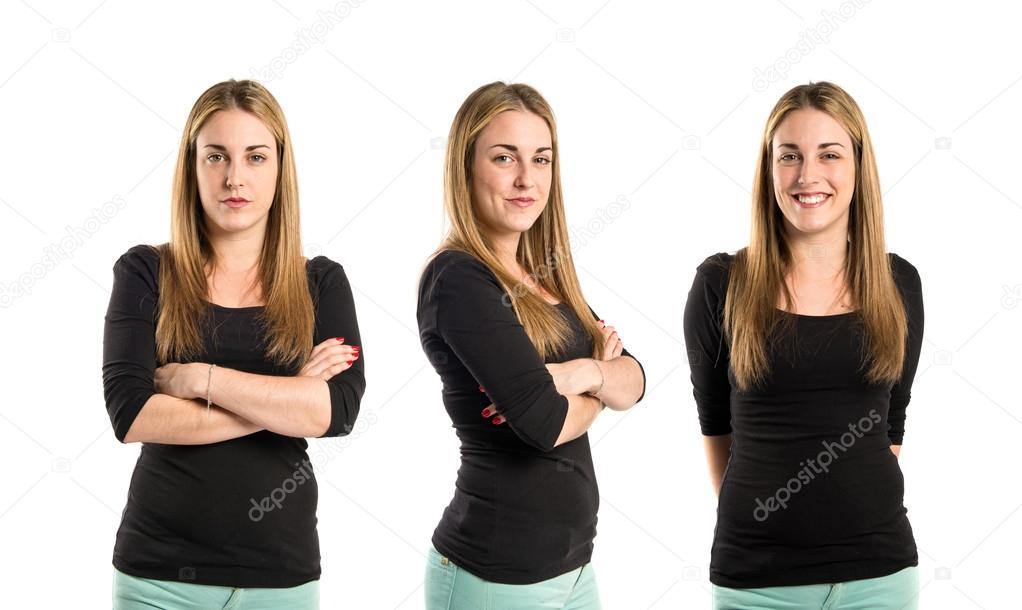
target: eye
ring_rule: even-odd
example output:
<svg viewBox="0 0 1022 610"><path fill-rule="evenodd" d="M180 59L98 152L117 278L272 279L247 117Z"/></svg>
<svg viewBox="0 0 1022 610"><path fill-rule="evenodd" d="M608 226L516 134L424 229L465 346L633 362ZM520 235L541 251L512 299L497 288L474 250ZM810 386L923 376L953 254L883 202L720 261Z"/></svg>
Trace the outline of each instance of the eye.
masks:
<svg viewBox="0 0 1022 610"><path fill-rule="evenodd" d="M841 158L840 155L834 152L827 152L822 155L824 159L831 160L837 160Z"/></svg>
<svg viewBox="0 0 1022 610"><path fill-rule="evenodd" d="M548 165L552 162L551 159L544 157L538 157L533 161L540 165Z"/></svg>
<svg viewBox="0 0 1022 610"><path fill-rule="evenodd" d="M502 154L495 157L494 160L498 162L503 163L509 162L513 159L510 155L506 154Z"/></svg>
<svg viewBox="0 0 1022 610"><path fill-rule="evenodd" d="M220 153L213 153L207 156L207 160L211 162L218 162L224 160L224 155Z"/></svg>
<svg viewBox="0 0 1022 610"><path fill-rule="evenodd" d="M259 154L255 154L250 157L250 159L258 163L260 163L266 160L266 156Z"/></svg>
<svg viewBox="0 0 1022 610"><path fill-rule="evenodd" d="M786 162L796 161L798 159L798 155L795 153L785 153L779 157L779 161Z"/></svg>

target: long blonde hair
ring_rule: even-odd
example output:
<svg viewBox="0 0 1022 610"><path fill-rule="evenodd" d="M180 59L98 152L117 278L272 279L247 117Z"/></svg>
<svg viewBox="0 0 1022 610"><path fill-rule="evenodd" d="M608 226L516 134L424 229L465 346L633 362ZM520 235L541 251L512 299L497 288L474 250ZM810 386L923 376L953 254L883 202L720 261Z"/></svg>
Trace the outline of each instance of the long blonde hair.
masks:
<svg viewBox="0 0 1022 610"><path fill-rule="evenodd" d="M480 222L472 205L471 188L471 169L479 133L498 115L507 111L526 111L541 117L550 128L552 153L552 178L546 207L532 226L522 234L516 254L517 261L535 283L572 309L592 339L594 357L602 357L603 349L602 333L584 299L571 256L559 171L559 152L555 120L549 104L535 89L527 85L493 82L477 89L464 101L451 126L446 151L444 178L444 203L451 229L435 254L445 250L459 250L470 254L487 266L501 284L518 319L540 355L545 357L565 346L569 339L570 330L566 321L555 308L509 273L499 261L493 243L479 230Z"/></svg>
<svg viewBox="0 0 1022 610"><path fill-rule="evenodd" d="M783 220L775 195L772 177L772 141L777 128L791 112L805 108L817 109L836 119L849 134L854 147L855 183L849 212L848 247L845 279L862 323L863 339L862 364L870 383L894 382L901 376L907 330L906 313L895 282L885 244L881 192L873 149L863 114L854 100L840 87L827 82L796 86L781 97L768 118L762 139L753 186L751 236L749 246L738 252L732 265L725 304L724 326L731 344L731 366L740 388L744 390L763 381L769 373L767 339L775 332L785 330L782 312L776 307L778 294L783 297L787 308L794 302L784 278L792 268L792 259L783 236Z"/></svg>
<svg viewBox="0 0 1022 610"><path fill-rule="evenodd" d="M196 177L196 139L201 129L217 111L239 109L257 116L274 135L279 162L275 196L270 208L264 240L258 264L258 276L265 302L261 317L266 333L266 357L280 364L303 364L310 351L314 328L314 313L301 246L297 180L291 141L283 111L271 93L257 82L229 80L210 87L195 102L184 127L173 182L170 241L159 248L160 258L158 319L156 331L157 358L162 364L195 356L202 348L201 321L207 319L209 307L205 267L214 262L214 254L206 230Z"/></svg>

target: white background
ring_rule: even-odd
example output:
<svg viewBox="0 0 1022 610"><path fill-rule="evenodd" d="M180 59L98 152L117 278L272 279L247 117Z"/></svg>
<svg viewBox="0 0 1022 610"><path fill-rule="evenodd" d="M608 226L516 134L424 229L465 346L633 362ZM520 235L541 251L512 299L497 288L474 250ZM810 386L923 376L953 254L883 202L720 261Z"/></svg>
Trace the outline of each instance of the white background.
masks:
<svg viewBox="0 0 1022 610"><path fill-rule="evenodd" d="M716 503L708 481L683 347L680 317L695 268L707 255L746 244L754 157L763 125L775 100L792 85L825 78L841 84L859 101L870 125L884 191L889 248L919 267L926 296L926 339L913 393L901 463L907 482L906 504L919 546L922 608L1016 608L1022 498L1017 447L1022 421L1018 388L1022 285L1018 237L1022 222L1022 190L1018 183L1022 62L1016 21L996 2L971 2L935 13L929 3L772 1L740 3L540 2L422 2L374 0L353 4L258 2L218 3L48 2L29 0L0 8L0 168L0 217L4 393L0 430L4 474L0 494L0 570L6 607L109 607L112 545L138 448L116 442L105 411L100 377L102 329L115 259L135 243L161 243L168 238L170 179L182 126L194 99L211 84L231 77L263 79L286 111L298 160L306 254L325 254L344 265L354 288L369 376L360 427L350 438L311 443L319 466L323 608L420 608L425 549L451 492L458 461L456 440L440 401L440 383L420 350L415 321L416 284L423 262L442 237L442 143L458 105L473 88L496 79L529 82L546 96L558 115L564 188L582 286L592 307L619 330L648 373L647 398L628 414L603 414L590 433L603 498L594 561L606 609L706 608L710 599L707 570ZM37 265L70 231L82 227L70 253L45 269ZM620 197L629 207L609 223L600 218Z"/></svg>

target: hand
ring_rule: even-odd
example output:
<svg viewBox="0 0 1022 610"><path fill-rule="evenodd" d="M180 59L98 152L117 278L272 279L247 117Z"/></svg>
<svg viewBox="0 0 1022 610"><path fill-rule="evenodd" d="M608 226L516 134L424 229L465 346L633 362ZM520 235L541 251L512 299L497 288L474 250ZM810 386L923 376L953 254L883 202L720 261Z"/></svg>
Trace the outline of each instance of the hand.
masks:
<svg viewBox="0 0 1022 610"><path fill-rule="evenodd" d="M209 365L201 363L169 363L155 369L154 382L155 390L159 393L183 399L205 398Z"/></svg>
<svg viewBox="0 0 1022 610"><path fill-rule="evenodd" d="M343 337L329 339L315 346L312 350L308 361L302 368L297 376L319 377L325 381L350 368L354 361L360 357L360 347L345 345Z"/></svg>
<svg viewBox="0 0 1022 610"><path fill-rule="evenodd" d="M621 356L623 345L614 327L607 326L604 320L600 320L599 323L605 339L602 361L608 361Z"/></svg>
<svg viewBox="0 0 1022 610"><path fill-rule="evenodd" d="M481 415L486 418L492 418L491 422L495 425L500 425L506 422L506 418L498 412L493 403L482 410Z"/></svg>

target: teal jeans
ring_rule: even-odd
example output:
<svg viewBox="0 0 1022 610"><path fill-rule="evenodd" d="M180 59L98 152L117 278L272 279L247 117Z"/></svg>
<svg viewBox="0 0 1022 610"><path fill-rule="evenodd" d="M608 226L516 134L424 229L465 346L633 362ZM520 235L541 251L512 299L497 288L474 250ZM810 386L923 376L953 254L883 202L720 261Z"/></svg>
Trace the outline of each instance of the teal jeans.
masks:
<svg viewBox="0 0 1022 610"><path fill-rule="evenodd" d="M601 606L593 570L591 564L553 578L532 584L522 585L509 585L486 581L461 568L431 547L428 553L424 587L425 591L426 610L600 610Z"/></svg>
<svg viewBox="0 0 1022 610"><path fill-rule="evenodd" d="M293 610L316 610L319 606L319 581L312 581L295 587L285 588L239 588L223 586L216 586L141 578L125 574L115 569L113 589L113 610L150 610L154 609L173 610L209 610L213 609L232 610L271 610L282 608Z"/></svg>
<svg viewBox="0 0 1022 610"><path fill-rule="evenodd" d="M713 610L916 610L918 606L918 571L916 567L909 567L888 576L829 584L741 589L713 586Z"/></svg>

